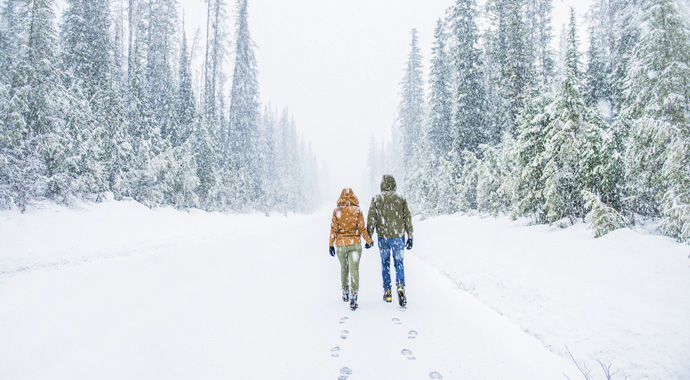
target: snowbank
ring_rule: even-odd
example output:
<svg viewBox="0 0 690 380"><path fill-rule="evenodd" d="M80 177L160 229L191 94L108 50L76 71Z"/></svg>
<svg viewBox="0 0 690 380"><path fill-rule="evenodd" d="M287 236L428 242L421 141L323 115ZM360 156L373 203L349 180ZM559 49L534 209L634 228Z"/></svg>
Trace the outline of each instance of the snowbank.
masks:
<svg viewBox="0 0 690 380"><path fill-rule="evenodd" d="M435 218L416 223L415 253L450 278L461 288L470 292L481 301L507 317L559 355L567 355L566 346L579 362L588 366L598 378L604 378L596 360L621 371L612 378L651 379L690 379L690 363L687 359L690 348L690 329L687 325L690 314L690 263L687 246L666 237L642 234L626 229L617 230L596 240L582 223L567 229L557 229L542 225L529 227L526 222L512 221L508 218L486 218L455 215Z"/></svg>
<svg viewBox="0 0 690 380"><path fill-rule="evenodd" d="M180 211L167 207L152 210L134 201L109 201L102 203L81 203L70 208L49 203L40 204L29 209L23 214L17 211L0 211L0 276L17 272L75 264L101 259L128 256L164 250L182 244L191 244L229 234L246 234L265 225L267 217L263 214L233 215L206 212L199 210ZM274 218L287 219L275 214Z"/></svg>

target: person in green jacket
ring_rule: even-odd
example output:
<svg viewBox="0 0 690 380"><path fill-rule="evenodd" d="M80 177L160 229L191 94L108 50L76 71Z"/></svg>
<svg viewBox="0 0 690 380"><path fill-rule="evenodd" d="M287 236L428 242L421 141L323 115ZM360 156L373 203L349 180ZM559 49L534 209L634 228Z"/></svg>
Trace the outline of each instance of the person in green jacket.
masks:
<svg viewBox="0 0 690 380"><path fill-rule="evenodd" d="M381 257L384 294L383 299L387 302L392 302L390 267L390 258L392 253L396 274L396 281L399 304L405 307L407 300L405 295L404 254L404 248L412 249L413 243L413 229L411 215L405 198L396 193L396 183L394 177L390 175L384 175L381 184L381 193L373 197L367 214L367 232L372 238L375 231L378 238L378 244ZM407 233L407 241L404 240Z"/></svg>

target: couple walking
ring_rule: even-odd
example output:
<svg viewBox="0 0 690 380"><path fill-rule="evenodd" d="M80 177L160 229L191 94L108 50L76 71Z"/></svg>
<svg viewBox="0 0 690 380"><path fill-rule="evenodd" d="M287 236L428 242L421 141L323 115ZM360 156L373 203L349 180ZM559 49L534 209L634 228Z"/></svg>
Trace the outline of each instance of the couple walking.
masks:
<svg viewBox="0 0 690 380"><path fill-rule="evenodd" d="M368 212L366 228L362 211L360 210L358 200L351 188L343 189L333 214L330 233L329 252L331 256L338 256L341 268L342 301L350 301L350 306L353 310L357 308L357 296L359 285L359 263L362 251L360 236L364 238L366 250L374 245L371 237L375 231L378 236L378 243L381 259L384 294L383 298L387 303L392 301L390 269L390 259L392 254L395 268L398 298L400 306L406 306L404 266L403 261L403 248L412 249L413 241L413 229L410 212L405 198L397 194L395 179L390 175L384 175L381 184L381 192L372 199ZM408 237L405 243L405 232Z"/></svg>

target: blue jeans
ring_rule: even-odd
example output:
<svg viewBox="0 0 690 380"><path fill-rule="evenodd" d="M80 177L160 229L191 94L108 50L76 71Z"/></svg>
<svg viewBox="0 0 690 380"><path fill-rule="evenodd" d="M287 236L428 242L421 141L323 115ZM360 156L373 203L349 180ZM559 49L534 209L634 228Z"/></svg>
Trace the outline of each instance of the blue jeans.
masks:
<svg viewBox="0 0 690 380"><path fill-rule="evenodd" d="M390 265L390 258L392 253L396 275L396 284L401 282L404 287L405 283L404 268L403 262L404 256L403 254L405 243L404 237L398 238L378 238L378 245L381 257L382 267L383 286L384 290L391 288Z"/></svg>

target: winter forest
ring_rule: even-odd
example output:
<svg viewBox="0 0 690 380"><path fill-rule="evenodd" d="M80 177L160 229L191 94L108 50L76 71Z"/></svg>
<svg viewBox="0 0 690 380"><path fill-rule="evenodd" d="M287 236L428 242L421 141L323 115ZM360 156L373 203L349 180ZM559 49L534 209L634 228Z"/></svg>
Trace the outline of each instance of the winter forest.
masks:
<svg viewBox="0 0 690 380"><path fill-rule="evenodd" d="M100 200L110 192L116 199L131 198L150 207L169 205L176 207L242 212L251 211L309 212L320 202L316 178L318 167L310 146L297 134L295 123L288 111L260 105L256 62L248 22L247 0L236 1L234 33L226 20L231 19L226 0L208 0L206 30L202 32L203 77L193 79L190 59L191 49L175 0L68 0L64 14L57 18L55 0L3 0L0 29L0 208L24 208L34 199L48 199L65 204L74 199ZM232 77L227 79L222 68L231 63Z"/></svg>
<svg viewBox="0 0 690 380"><path fill-rule="evenodd" d="M409 57L400 86L400 103L388 143L372 137L369 150L369 187L376 190L382 173L394 173L416 214L435 215L459 212L501 214L532 218L535 222L566 226L586 219L597 237L617 228L654 220L665 234L688 242L690 238L690 32L685 3L680 0L593 0L586 20L577 20L573 11L569 23L556 31L552 25L553 0L457 0L437 22L429 68L424 68L416 30L412 30ZM207 1L205 31L201 32L203 67L198 78L192 76L190 44L176 0L68 0L64 14L56 15L54 0L3 0L0 14L0 208L23 208L38 198L67 204L75 199L99 200L111 193L117 199L131 198L146 205L237 212L310 212L321 203L319 166L310 145L299 135L291 113L260 104L256 61L248 21L247 0L238 0L234 7L223 0ZM583 42L580 31L586 28L589 39ZM232 67L227 78L222 67ZM234 18L234 28L225 21Z"/></svg>
<svg viewBox="0 0 690 380"><path fill-rule="evenodd" d="M438 20L426 81L416 30L412 30L409 58L401 85L401 97L391 145L372 138L368 154L372 174L369 187L377 186L380 172L392 172L404 179L402 188L417 213L435 215L459 212L475 212L533 218L535 222L567 227L578 221L588 221L596 237L618 228L653 220L665 234L687 242L690 238L690 33L685 5L678 0L593 0L586 22L576 19L572 8L570 20L560 31L554 31L551 22L553 0L489 0L480 7L476 0L459 0ZM582 41L578 31L587 25L589 41ZM552 39L559 38L557 52Z"/></svg>

